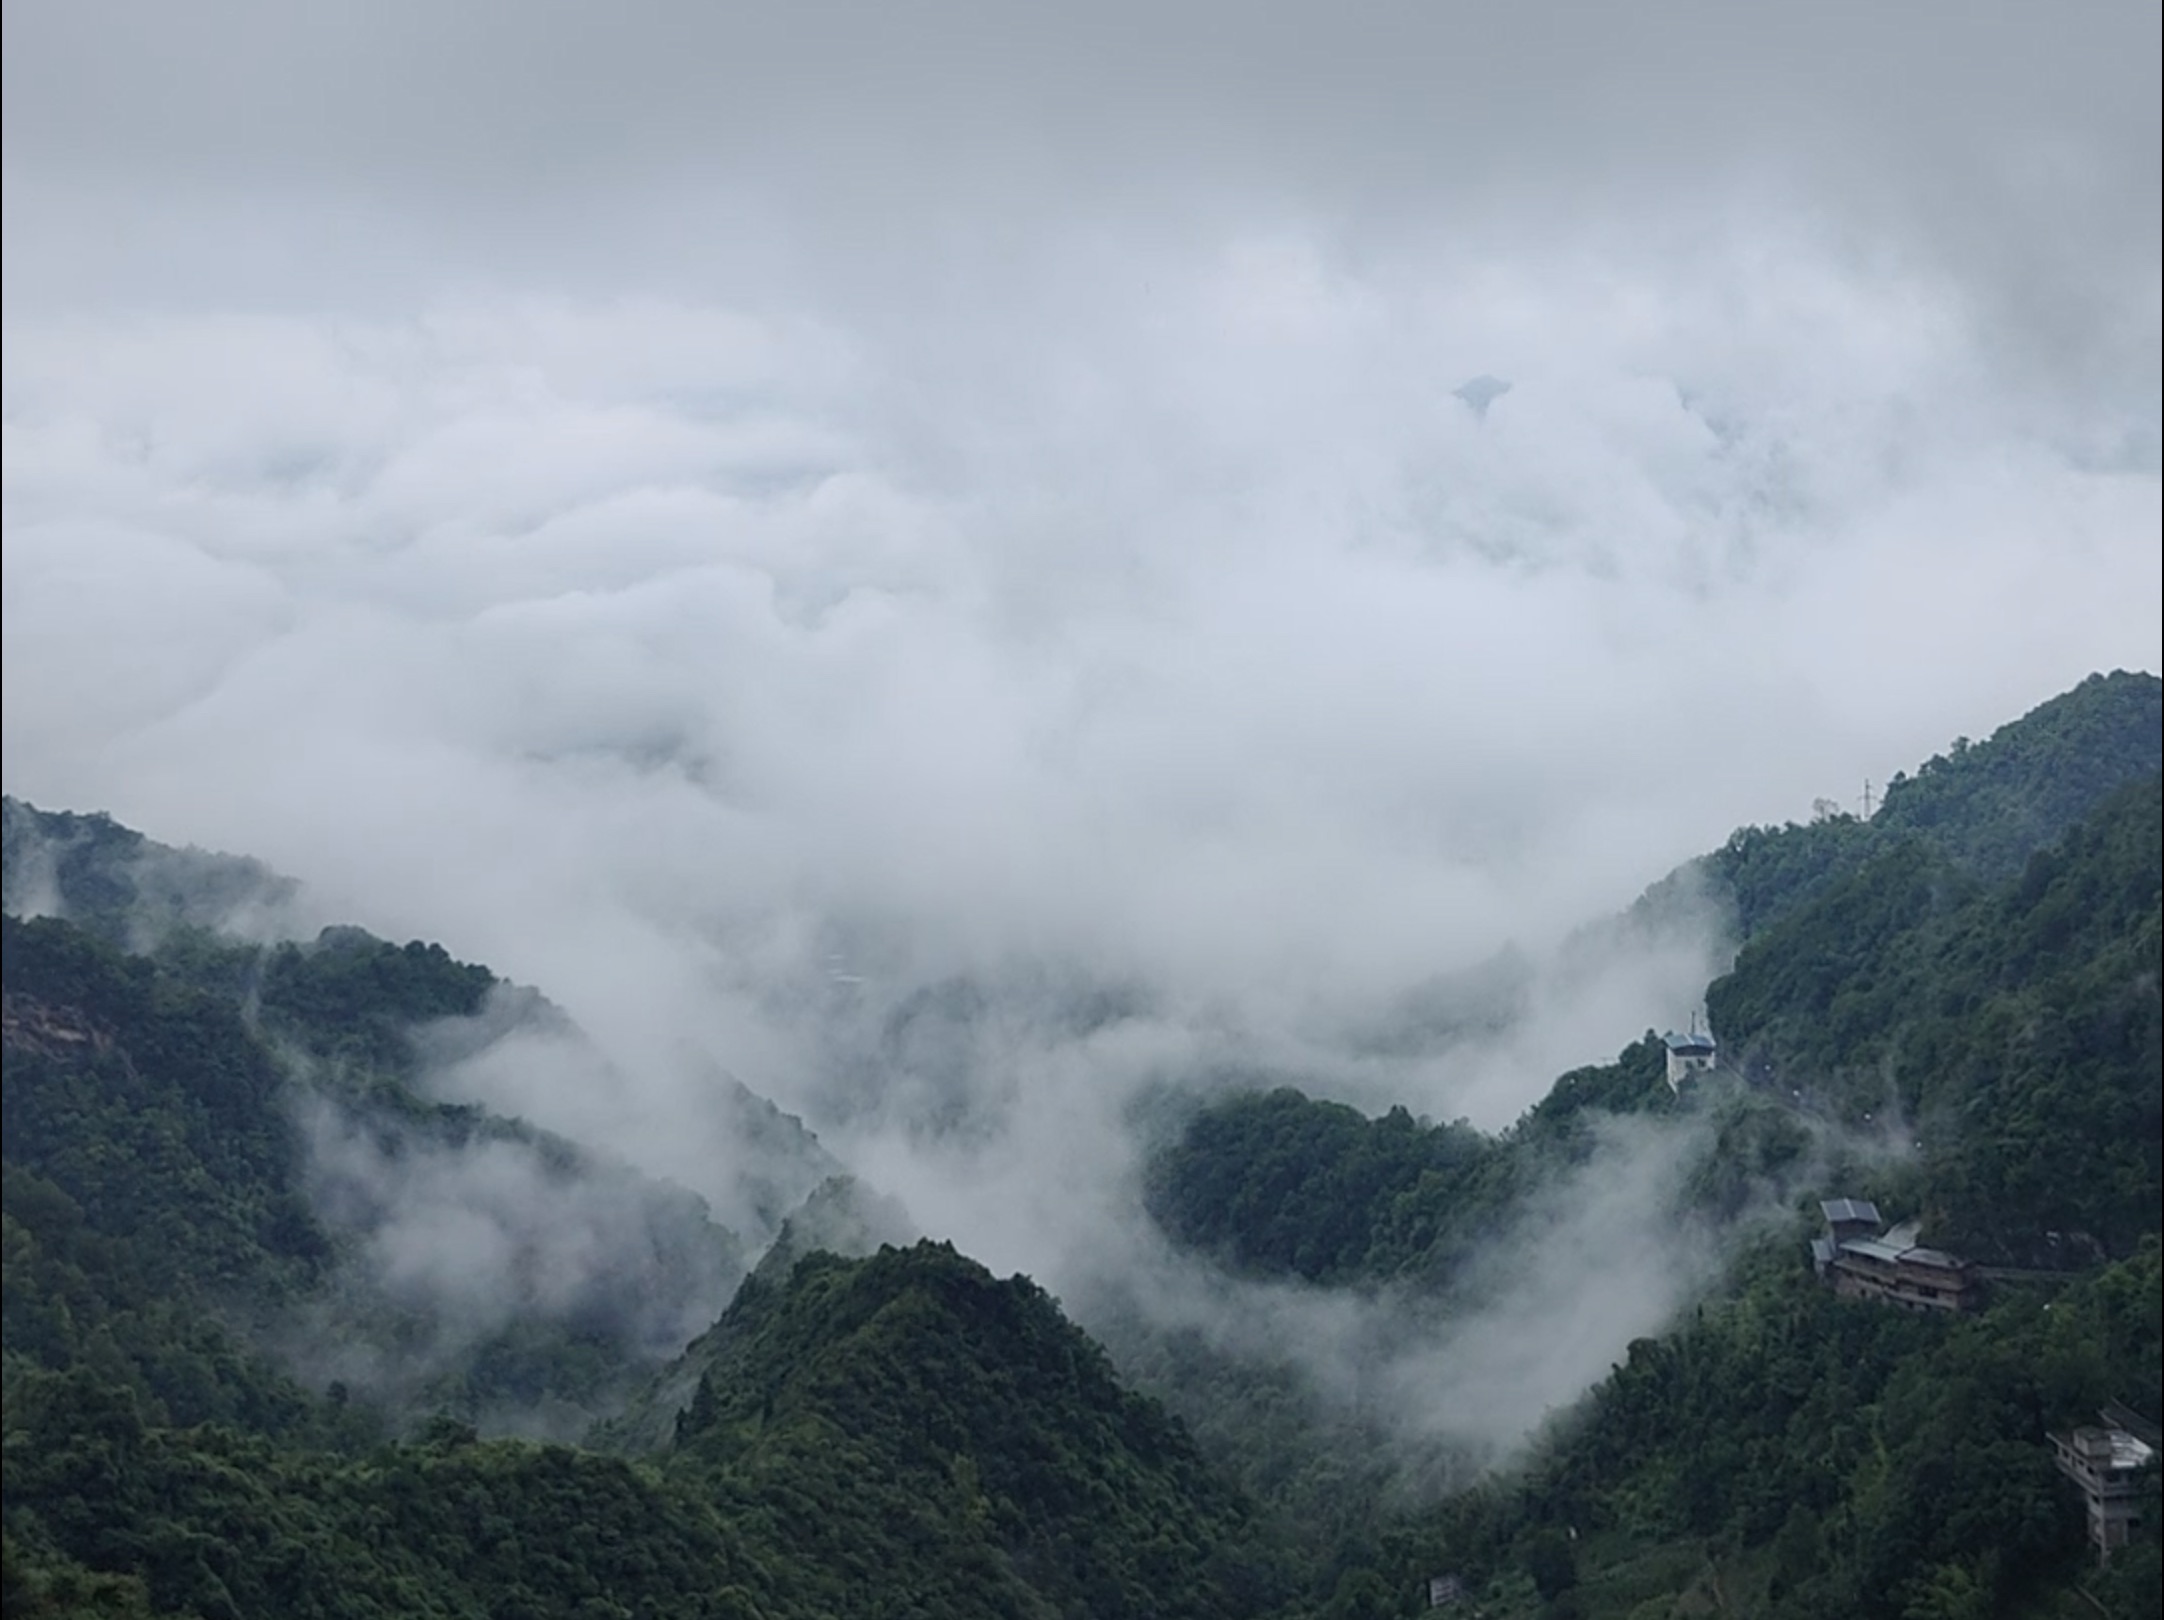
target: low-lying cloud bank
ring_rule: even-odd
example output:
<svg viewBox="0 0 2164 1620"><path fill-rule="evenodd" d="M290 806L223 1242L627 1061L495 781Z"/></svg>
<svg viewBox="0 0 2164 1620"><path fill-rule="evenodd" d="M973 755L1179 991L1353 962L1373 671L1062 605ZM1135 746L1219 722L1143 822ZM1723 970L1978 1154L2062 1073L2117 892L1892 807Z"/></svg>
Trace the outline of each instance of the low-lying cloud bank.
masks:
<svg viewBox="0 0 2164 1620"><path fill-rule="evenodd" d="M1186 289L1193 319L1165 349L1011 370L1021 400L998 442L971 398L915 402L862 344L674 306L532 306L398 322L183 318L21 334L8 342L7 778L35 799L107 807L161 834L250 851L306 878L322 906L392 936L431 935L559 998L609 1057L612 1092L533 1060L468 1074L469 1093L723 1197L688 1148L731 1075L804 1117L844 1160L991 1263L1062 1281L1114 1216L1089 1189L1124 1176L1121 1110L1136 1084L1230 1066L1499 1126L1558 1073L1686 1014L1723 950L1716 931L1564 970L1558 943L1739 821L1793 813L2008 716L2096 664L2156 662L2155 471L2088 464L1971 397L1959 330L1766 315L1750 369L1728 365L1678 299L1627 343L1551 278L1441 312L1278 251L1226 254ZM1515 343L1515 387L1478 418L1449 389ZM1593 1373L1647 1320L1580 1338Z"/></svg>
<svg viewBox="0 0 2164 1620"><path fill-rule="evenodd" d="M1374 285L1281 244L1230 248L1163 293L1180 317L1085 356L1060 340L1003 368L999 422L976 394L926 399L851 336L683 307L534 305L400 321L186 318L21 329L8 341L7 777L39 802L102 805L161 833L261 854L379 932L438 936L549 992L641 1071L687 1041L787 1103L805 1079L803 999L1047 964L1247 1028L1317 1026L1516 945L1538 952L1742 821L1794 814L2007 717L2099 665L2156 662L2155 464L2088 465L1978 385L1971 333L1908 286L1839 280L1825 262L1607 289L1536 267L1506 289ZM1690 994L1686 969L1568 1056L1607 1052ZM1479 419L1449 390L1498 352L1518 383ZM1707 332L1695 308L1747 286L1760 307ZM1547 1054L1481 1114L1504 1119L1540 1090ZM1446 1080L1408 1100L1455 1113Z"/></svg>
<svg viewBox="0 0 2164 1620"><path fill-rule="evenodd" d="M1 714L7 789L44 805L104 808L161 838L247 852L301 879L322 914L445 944L559 1000L599 1045L608 1080L529 1052L450 1082L727 1201L729 1075L803 1116L841 1158L996 1266L1083 1276L1132 1161L1122 1113L1137 1087L1180 1073L1295 1073L1340 1096L1504 1124L1574 1065L1685 1015L1724 951L1717 928L1588 960L1560 943L1741 823L1803 815L2107 667L2160 665L2156 16L1835 5L1776 19L1691 2L1624 23L1606 6L1099 8L1031 25L1007 8L815 6L762 15L646 0L597 34L570 8L343 8L280 19L214 6L177 21L35 0L8 8Z"/></svg>

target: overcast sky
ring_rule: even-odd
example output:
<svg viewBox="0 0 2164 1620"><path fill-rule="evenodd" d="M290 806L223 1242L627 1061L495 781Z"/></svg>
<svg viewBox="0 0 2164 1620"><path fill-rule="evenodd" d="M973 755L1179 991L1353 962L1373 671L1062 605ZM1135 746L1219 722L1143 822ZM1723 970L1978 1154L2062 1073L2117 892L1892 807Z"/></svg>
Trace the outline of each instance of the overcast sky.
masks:
<svg viewBox="0 0 2164 1620"><path fill-rule="evenodd" d="M1028 959L1149 986L1217 1030L1366 1002L1608 911L1740 822L1798 817L2106 668L2159 666L2158 8L2151 3L1183 4L234 3L13 0L5 9L5 780L51 807L106 808L159 837L260 854L381 932L430 935L551 991L623 1054L698 1049L784 1099L806 1089L801 978L901 986ZM1554 1072L1688 1011L1690 968L1613 1001L1473 1111L1508 1119ZM1467 1084L1437 1071L1414 1101L1454 1113ZM1484 374L1513 384L1479 415L1453 390Z"/></svg>
<svg viewBox="0 0 2164 1620"><path fill-rule="evenodd" d="M1163 1318L1302 1359L1330 1389L1390 1325L1356 1302L1200 1280L1139 1219L1128 1103L1163 1077L1268 1066L1364 1104L1505 1124L1570 1067L1687 1017L1722 958L1715 930L1557 975L1546 949L1744 823L1804 817L2107 668L2160 666L2159 10L2153 0L1234 3L569 0L10 0L4 9L4 779L8 792L264 860L304 880L317 916L440 941L558 999L615 1063L523 1048L441 1082L731 1201L726 1070L793 1109L925 1229L1084 1301L1111 1278ZM1508 1445L1683 1303L1718 1255L1677 1252L1666 1194L1690 1135L1622 1132L1505 1247L1518 1288L1387 1374L1407 1430ZM455 1228L402 1233L455 1290L476 1286ZM1516 1018L1472 1046L1424 1039L1437 1008ZM498 1209L487 1164L456 1164L443 1209Z"/></svg>

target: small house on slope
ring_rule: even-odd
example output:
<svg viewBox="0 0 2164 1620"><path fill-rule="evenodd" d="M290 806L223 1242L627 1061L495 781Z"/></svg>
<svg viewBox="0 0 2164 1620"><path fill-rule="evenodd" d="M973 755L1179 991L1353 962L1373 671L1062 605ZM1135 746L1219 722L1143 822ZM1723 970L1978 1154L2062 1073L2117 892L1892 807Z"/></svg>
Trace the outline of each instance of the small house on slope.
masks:
<svg viewBox="0 0 2164 1620"><path fill-rule="evenodd" d="M1666 1077L1672 1091L1680 1093L1686 1083L1700 1073L1716 1068L1717 1048L1714 1037L1709 1032L1699 1031L1695 1018L1688 1033L1667 1032L1662 1038L1666 1049Z"/></svg>
<svg viewBox="0 0 2164 1620"><path fill-rule="evenodd" d="M2102 1425L2080 1427L2050 1436L2058 1469L2080 1488L2084 1498L2089 1539L2101 1561L2108 1562L2112 1551L2125 1547L2140 1519L2141 1481L2144 1471L2154 1465L2160 1440L2156 1427L2116 1402L2101 1411Z"/></svg>

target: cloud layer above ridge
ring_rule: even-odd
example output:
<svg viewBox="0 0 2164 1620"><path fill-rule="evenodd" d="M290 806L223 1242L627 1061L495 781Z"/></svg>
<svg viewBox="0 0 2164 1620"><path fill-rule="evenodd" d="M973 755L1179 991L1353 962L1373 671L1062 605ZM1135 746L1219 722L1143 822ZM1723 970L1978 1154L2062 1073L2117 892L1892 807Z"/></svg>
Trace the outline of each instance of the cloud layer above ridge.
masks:
<svg viewBox="0 0 2164 1620"><path fill-rule="evenodd" d="M703 1047L783 1096L801 1067L799 980L924 982L1026 957L1158 991L1205 1025L1304 1018L1559 935L1745 821L1803 813L2107 666L2158 664L2155 18L2141 7L1829 8L1780 19L1685 3L1629 20L1597 5L1096 8L1059 17L1000 7L619 8L330 6L278 15L111 4L10 6L7 20L6 773L9 790L270 859L385 933L431 935L549 989L623 1054ZM1597 1056L1670 1007L1577 1032L1549 1058ZM1514 384L1480 417L1452 392L1480 373ZM1486 1106L1504 1117L1547 1083L1537 1064Z"/></svg>
<svg viewBox="0 0 2164 1620"><path fill-rule="evenodd" d="M303 7L15 0L4 9L4 524L0 701L7 791L261 859L304 880L320 914L443 943L562 1002L601 1051L508 1046L443 1082L679 1180L730 1212L730 1074L808 1115L829 1148L933 1232L1081 1298L1115 1278L1153 1313L1339 1382L1404 1324L1340 1298L1197 1279L1139 1216L1131 1103L1167 1074L1278 1073L1359 1101L1504 1124L1565 1069L1684 1015L1721 958L1715 930L1560 981L1545 949L1745 822L1799 817L2107 668L2160 666L2158 8L2134 3L1618 7L1589 0L1100 5L333 0ZM1683 1300L1718 1256L1664 1244L1681 1137L1623 1132L1512 1243L1530 1285L1379 1371L1409 1428L1505 1448ZM401 1211L385 1272L452 1288L542 1191L489 1163L426 1165L425 1196L330 1140L317 1157ZM604 1202L540 1234L570 1285L622 1274L616 1209ZM1462 1010L1478 1041L1404 1039L1405 1008ZM1483 375L1512 385L1476 412L1457 391Z"/></svg>

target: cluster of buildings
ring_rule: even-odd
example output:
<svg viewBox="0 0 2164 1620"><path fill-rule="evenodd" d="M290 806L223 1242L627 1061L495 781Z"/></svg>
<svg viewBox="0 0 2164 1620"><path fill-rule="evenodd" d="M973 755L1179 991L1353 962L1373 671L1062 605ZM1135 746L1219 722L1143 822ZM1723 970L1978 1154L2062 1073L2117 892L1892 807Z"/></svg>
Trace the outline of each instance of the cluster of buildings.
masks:
<svg viewBox="0 0 2164 1620"><path fill-rule="evenodd" d="M1977 1268L1957 1256L1916 1244L1916 1223L1886 1228L1874 1203L1842 1197L1820 1204L1827 1230L1810 1245L1816 1271L1843 1297L1868 1300L1924 1311L1960 1312L1977 1304L1981 1286ZM2103 1560L2125 1545L2139 1522L2143 1472L2154 1464L2160 1444L2157 1427L2122 1405L2105 1407L2099 1424L2050 1435L2058 1470L2078 1486L2084 1498L2089 1540Z"/></svg>
<svg viewBox="0 0 2164 1620"><path fill-rule="evenodd" d="M1972 1309L1981 1301L1980 1271L1964 1258L1919 1244L1920 1224L1912 1221L1889 1227L1870 1200L1838 1198L1820 1203L1826 1230L1810 1244L1814 1269L1840 1296L1917 1310L1956 1313ZM2058 1470L2078 1486L2085 1501L2088 1537L2102 1560L2126 1545L2141 1519L2142 1478L2164 1446L2156 1426L2116 1402L2100 1412L2100 1423L2050 1435ZM1717 1043L1694 1020L1688 1033L1666 1032L1666 1081L1679 1095L1694 1078L1717 1067ZM1453 1576L1430 1581L1431 1608L1459 1602L1464 1590Z"/></svg>
<svg viewBox="0 0 2164 1620"><path fill-rule="evenodd" d="M1842 1197L1820 1204L1827 1230L1810 1244L1815 1270L1841 1297L1873 1301L1923 1311L1961 1312L1979 1302L1981 1284L1971 1263L1944 1251L1917 1244L1918 1224L1911 1222L1887 1229L1874 1203Z"/></svg>

